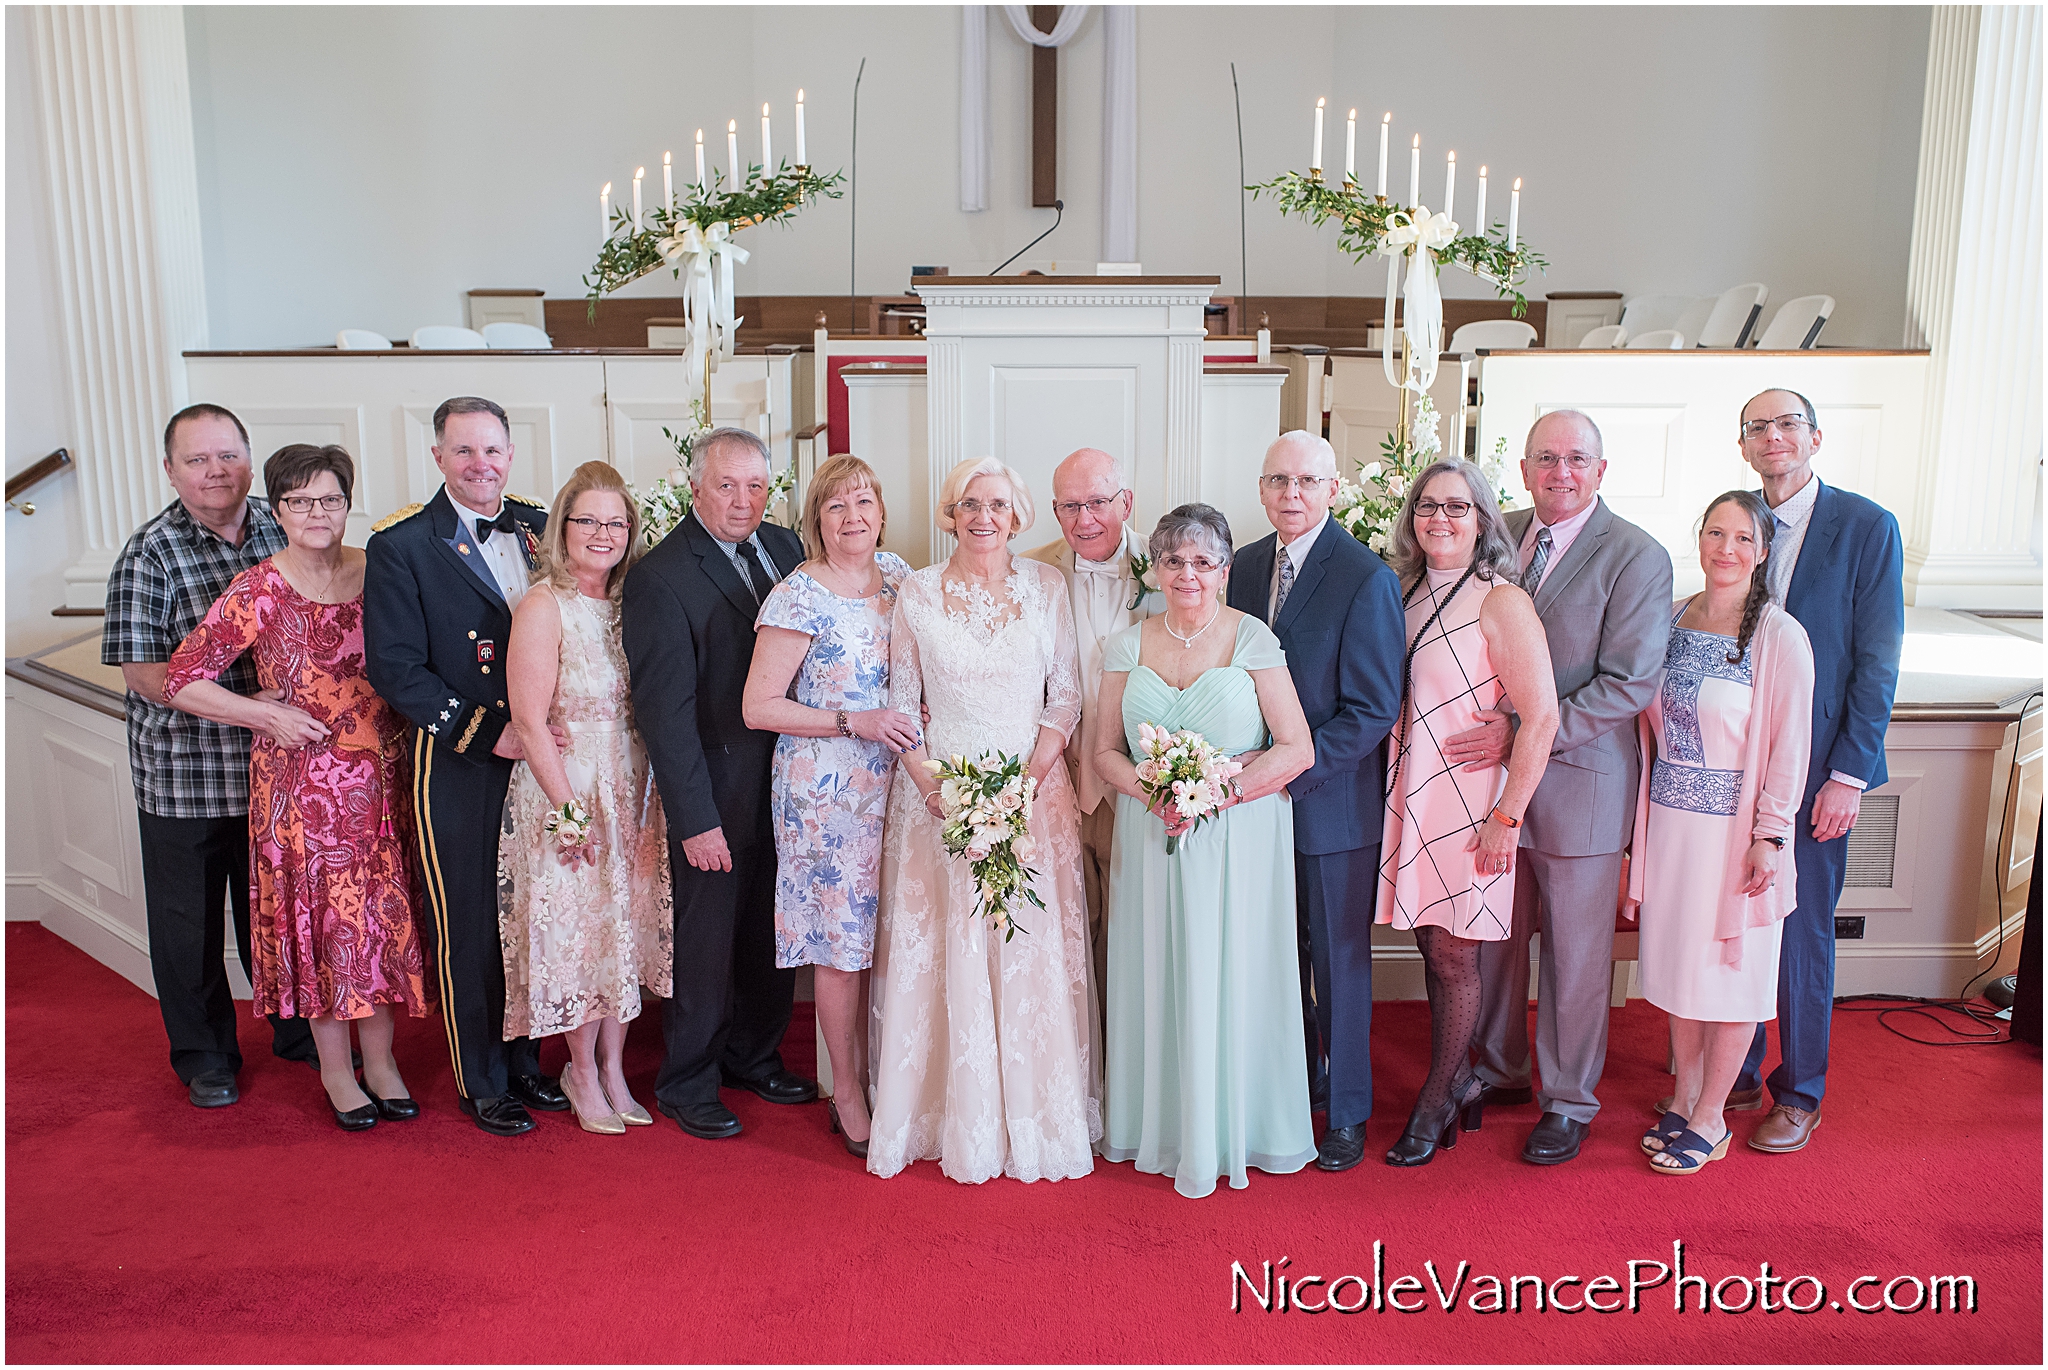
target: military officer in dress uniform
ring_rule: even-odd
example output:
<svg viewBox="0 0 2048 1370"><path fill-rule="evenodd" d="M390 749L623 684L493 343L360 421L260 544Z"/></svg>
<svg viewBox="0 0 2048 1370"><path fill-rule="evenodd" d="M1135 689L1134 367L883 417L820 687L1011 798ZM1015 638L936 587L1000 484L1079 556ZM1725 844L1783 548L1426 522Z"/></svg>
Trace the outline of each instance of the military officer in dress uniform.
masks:
<svg viewBox="0 0 2048 1370"><path fill-rule="evenodd" d="M485 1132L507 1137L532 1130L528 1107L560 1112L570 1105L555 1081L541 1074L536 1043L524 1037L503 1041L504 978L498 926L497 847L505 797L520 745L510 724L503 661L514 608L523 594L546 519L544 505L503 491L514 455L505 411L487 398L457 397L442 403L434 414L434 458L445 484L429 503L405 508L378 523L367 545L364 624L368 679L381 696L414 723L414 801L438 991L463 1111Z"/></svg>

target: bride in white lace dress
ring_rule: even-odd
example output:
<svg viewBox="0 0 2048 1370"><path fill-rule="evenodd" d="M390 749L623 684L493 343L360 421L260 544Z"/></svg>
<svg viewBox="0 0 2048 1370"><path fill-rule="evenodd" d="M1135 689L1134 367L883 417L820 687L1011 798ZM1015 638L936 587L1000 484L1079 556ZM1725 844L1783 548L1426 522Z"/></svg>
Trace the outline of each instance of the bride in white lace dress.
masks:
<svg viewBox="0 0 2048 1370"><path fill-rule="evenodd" d="M992 458L956 466L940 494L941 527L956 534L960 546L948 561L914 573L901 585L891 633L890 706L915 717L921 704L930 710L924 748L905 755L893 782L884 835L880 921L874 958L871 1054L875 1091L868 1169L886 1178L918 1159L937 1159L947 1177L976 1184L1002 1173L1024 1181L1085 1175L1102 1132L1099 1027L1088 946L1077 807L1061 754L1081 712L1075 635L1069 598L1056 568L1011 555L1008 542L1033 522L1031 496L1012 470ZM948 856L941 837L936 782L922 766L928 755L977 757L998 752L1026 756L1039 785L1030 820L1032 887L1046 906L1019 905L1017 935L1006 943L979 915L967 861Z"/></svg>

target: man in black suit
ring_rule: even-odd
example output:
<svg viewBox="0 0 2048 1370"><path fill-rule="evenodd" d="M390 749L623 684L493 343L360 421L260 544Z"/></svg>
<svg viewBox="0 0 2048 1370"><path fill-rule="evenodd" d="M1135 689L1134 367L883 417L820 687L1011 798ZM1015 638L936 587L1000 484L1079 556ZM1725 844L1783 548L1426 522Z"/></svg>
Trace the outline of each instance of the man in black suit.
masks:
<svg viewBox="0 0 2048 1370"><path fill-rule="evenodd" d="M727 426L698 439L691 458L692 511L627 575L622 623L636 722L647 749L667 818L674 897L674 990L662 1016L666 1052L655 1090L659 1107L691 1135L713 1140L738 1135L742 1124L718 1099L721 1082L778 1104L815 1100L817 1085L784 1069L778 1050L792 1015L795 971L775 966L773 895L776 863L770 811L770 771L776 734L747 728L740 707L755 642L755 615L772 587L804 560L798 535L762 521L770 482L768 449L753 432Z"/></svg>
<svg viewBox="0 0 2048 1370"><path fill-rule="evenodd" d="M1269 446L1260 478L1260 496L1275 533L1237 552L1229 587L1229 606L1269 622L1281 644L1315 743L1315 763L1287 787L1293 802L1297 906L1306 1047L1317 1106L1327 1094L1328 1128L1319 1146L1318 1168L1341 1172L1360 1163L1372 1103L1370 1055L1372 936L1383 803L1383 743L1399 712L1406 632L1397 579L1390 569L1327 514L1338 481L1335 452L1323 438L1297 429Z"/></svg>
<svg viewBox="0 0 2048 1370"><path fill-rule="evenodd" d="M538 502L503 493L514 455L504 409L487 399L459 396L435 410L433 456L445 483L430 502L405 508L378 523L365 551L364 624L367 676L377 693L415 724L413 791L435 977L462 1109L491 1135L515 1136L535 1126L527 1108L564 1111L569 1103L555 1082L540 1072L537 1045L528 1038L502 1039L505 988L498 927L497 844L506 791L521 748L508 716L503 658L513 609L522 595L546 516Z"/></svg>

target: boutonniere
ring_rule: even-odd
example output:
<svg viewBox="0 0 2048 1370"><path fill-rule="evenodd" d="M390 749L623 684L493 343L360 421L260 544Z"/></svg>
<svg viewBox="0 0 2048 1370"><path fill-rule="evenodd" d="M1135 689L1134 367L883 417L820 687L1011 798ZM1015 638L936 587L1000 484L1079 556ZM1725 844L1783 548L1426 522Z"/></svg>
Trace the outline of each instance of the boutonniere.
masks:
<svg viewBox="0 0 2048 1370"><path fill-rule="evenodd" d="M1126 606L1126 611L1136 611L1142 603L1147 592L1159 590L1159 586L1151 557L1142 551L1130 556L1129 568L1132 579L1137 582L1138 587L1131 602Z"/></svg>

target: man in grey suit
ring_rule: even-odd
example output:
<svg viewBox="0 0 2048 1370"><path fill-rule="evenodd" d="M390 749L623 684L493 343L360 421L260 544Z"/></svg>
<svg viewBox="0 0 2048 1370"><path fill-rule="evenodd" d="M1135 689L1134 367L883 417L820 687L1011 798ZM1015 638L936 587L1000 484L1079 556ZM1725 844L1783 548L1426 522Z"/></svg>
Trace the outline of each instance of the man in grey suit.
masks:
<svg viewBox="0 0 2048 1370"><path fill-rule="evenodd" d="M1623 850L1631 835L1640 763L1635 722L1661 684L1671 615L1674 573L1669 555L1648 533L1615 515L1597 496L1606 465L1599 429L1583 413L1558 411L1543 415L1528 433L1521 473L1535 507L1505 516L1520 546L1523 588L1531 594L1547 633L1561 715L1548 767L1525 815L1519 849L1514 927L1509 939L1483 944L1479 1070L1487 1103L1522 1103L1531 1097L1527 1009L1528 943L1533 931L1542 936L1536 1052L1543 1114L1521 1153L1531 1164L1552 1165L1574 1159L1599 1107L1594 1091L1605 1064L1614 927ZM1445 759L1491 765L1504 762L1513 740L1508 720L1494 720L1448 741Z"/></svg>

